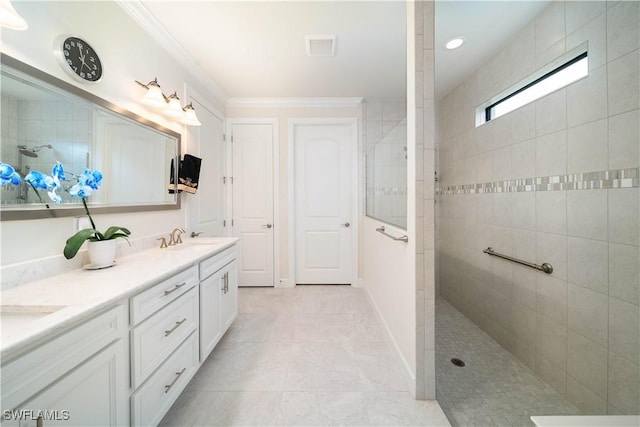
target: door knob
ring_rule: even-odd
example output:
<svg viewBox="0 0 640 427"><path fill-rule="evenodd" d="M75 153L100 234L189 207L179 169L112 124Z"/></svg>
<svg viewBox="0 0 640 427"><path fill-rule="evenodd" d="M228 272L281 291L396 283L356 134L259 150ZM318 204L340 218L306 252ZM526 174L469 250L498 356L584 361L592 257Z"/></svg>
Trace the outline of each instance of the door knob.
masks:
<svg viewBox="0 0 640 427"><path fill-rule="evenodd" d="M350 227L350 223L348 222L341 224L343 227L348 228Z"/></svg>
<svg viewBox="0 0 640 427"><path fill-rule="evenodd" d="M269 223L262 226L265 227L269 229L273 227L271 223Z"/></svg>

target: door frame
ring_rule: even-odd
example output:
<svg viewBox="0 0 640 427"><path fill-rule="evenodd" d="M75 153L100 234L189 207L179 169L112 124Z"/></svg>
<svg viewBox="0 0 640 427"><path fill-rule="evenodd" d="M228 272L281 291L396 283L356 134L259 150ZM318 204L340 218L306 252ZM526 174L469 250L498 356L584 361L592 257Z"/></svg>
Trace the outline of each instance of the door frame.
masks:
<svg viewBox="0 0 640 427"><path fill-rule="evenodd" d="M229 146L225 136L226 128L226 119L223 113L219 110L200 92L194 89L192 86L185 82L183 86L184 98L188 102L194 101L203 106L208 112L221 121L222 125L223 139L223 155L225 159L223 163L223 174L227 175L230 169L228 160L229 156ZM190 133L187 125L183 126L182 140L180 157L188 153L195 154L200 156L200 145L203 143L198 136L197 145L197 151L194 151L196 142L190 140ZM227 185L222 184L223 198L223 215L225 220L230 217L229 214L230 192ZM193 205L186 202L185 223L187 227L191 225ZM228 237L231 236L231 227L223 227L223 235Z"/></svg>
<svg viewBox="0 0 640 427"><path fill-rule="evenodd" d="M359 192L358 145L358 117L327 117L325 118L289 118L288 123L288 145L287 149L288 163L288 223L288 257L290 286L296 286L296 251L295 244L296 240L295 183L295 127L301 125L351 125L351 181L351 192L352 196L351 205L351 223L353 229L351 243L352 248L351 273L351 286L357 287L359 275L359 226Z"/></svg>
<svg viewBox="0 0 640 427"><path fill-rule="evenodd" d="M233 150L231 138L232 134L232 129L234 124L255 125L261 125L268 124L272 125L273 133L272 155L273 157L273 240L274 262L273 277L274 288L279 286L281 281L280 276L280 226L281 226L279 214L280 208L280 166L279 155L280 151L279 122L279 118L227 118L225 123L226 141L230 144L227 157L227 164L228 176L233 177ZM233 184L231 184L231 191L229 191L228 208L228 218L233 219ZM231 237L233 234L233 226L229 227Z"/></svg>

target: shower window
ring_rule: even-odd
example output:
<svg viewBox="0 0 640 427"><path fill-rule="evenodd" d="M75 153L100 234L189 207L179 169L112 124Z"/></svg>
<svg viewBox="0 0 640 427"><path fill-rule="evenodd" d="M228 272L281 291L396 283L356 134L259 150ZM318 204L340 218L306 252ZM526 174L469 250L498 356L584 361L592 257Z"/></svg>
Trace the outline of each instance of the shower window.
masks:
<svg viewBox="0 0 640 427"><path fill-rule="evenodd" d="M407 125L405 117L383 137L383 139L375 144L366 155L366 215L405 229L407 225Z"/></svg>
<svg viewBox="0 0 640 427"><path fill-rule="evenodd" d="M583 78L588 76L588 53L585 45L563 56L522 81L513 87L477 108L477 120L476 127L491 120L495 119L512 111L537 100L555 91L565 87Z"/></svg>

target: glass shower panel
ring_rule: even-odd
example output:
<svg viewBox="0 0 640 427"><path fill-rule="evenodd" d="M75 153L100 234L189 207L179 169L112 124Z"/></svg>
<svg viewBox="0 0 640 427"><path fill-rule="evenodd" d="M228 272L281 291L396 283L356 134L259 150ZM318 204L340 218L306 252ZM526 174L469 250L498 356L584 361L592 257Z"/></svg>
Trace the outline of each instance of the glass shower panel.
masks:
<svg viewBox="0 0 640 427"><path fill-rule="evenodd" d="M366 154L366 215L371 217L405 229L407 225L407 125L405 117L378 143Z"/></svg>

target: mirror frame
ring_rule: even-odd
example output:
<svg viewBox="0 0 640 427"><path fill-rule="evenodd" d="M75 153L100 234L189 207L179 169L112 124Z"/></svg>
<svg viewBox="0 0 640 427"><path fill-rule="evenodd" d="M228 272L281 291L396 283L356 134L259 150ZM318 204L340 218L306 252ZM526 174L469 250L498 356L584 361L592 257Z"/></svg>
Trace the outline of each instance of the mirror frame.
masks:
<svg viewBox="0 0 640 427"><path fill-rule="evenodd" d="M149 120L86 91L3 53L0 53L0 64L4 67L9 67L68 93L72 97L76 97L121 116L147 126L176 138L177 142L176 156L173 163L177 165L181 151L181 134ZM37 207L23 209L19 208L6 210L0 205L0 221L39 219L81 216L86 214L82 205L71 207L60 205L50 204L51 208L41 208L38 204ZM181 209L180 193L176 193L175 203L165 204L100 206L89 206L93 214L155 211ZM174 168L174 182L178 182L177 168Z"/></svg>

